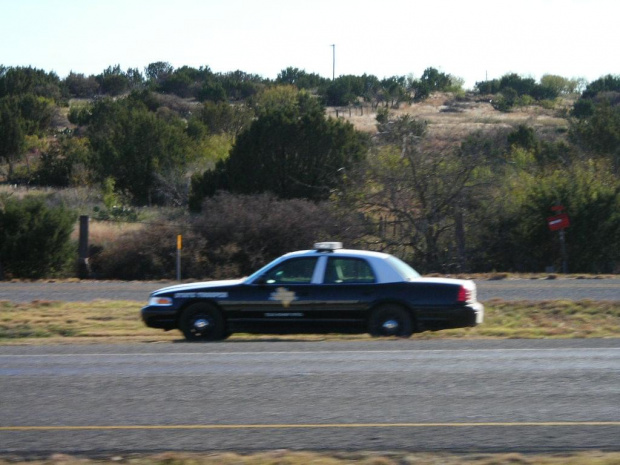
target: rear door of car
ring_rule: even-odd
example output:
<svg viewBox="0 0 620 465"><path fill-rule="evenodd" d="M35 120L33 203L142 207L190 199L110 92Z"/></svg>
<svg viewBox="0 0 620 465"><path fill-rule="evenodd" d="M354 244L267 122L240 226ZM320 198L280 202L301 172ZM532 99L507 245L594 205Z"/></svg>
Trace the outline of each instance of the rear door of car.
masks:
<svg viewBox="0 0 620 465"><path fill-rule="evenodd" d="M328 256L321 288L320 296L317 301L316 311L317 317L344 323L348 322L352 323L365 321L367 316L367 310L369 306L377 297L377 278L368 260L361 257L334 256Z"/></svg>

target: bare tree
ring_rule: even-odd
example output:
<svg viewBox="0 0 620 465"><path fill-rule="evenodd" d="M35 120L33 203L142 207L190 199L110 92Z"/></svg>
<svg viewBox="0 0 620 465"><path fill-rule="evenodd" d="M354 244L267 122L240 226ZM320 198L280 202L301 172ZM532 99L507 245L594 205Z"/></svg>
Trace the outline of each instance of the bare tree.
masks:
<svg viewBox="0 0 620 465"><path fill-rule="evenodd" d="M356 182L356 192L350 191L359 209L379 224L376 233L381 244L391 251L403 256L412 255L415 262L425 272L463 269L466 265L466 212L472 202L480 180L476 172L479 164L475 154L461 151L458 146L425 140L426 124L406 115L379 125L375 147L364 174L364 182Z"/></svg>

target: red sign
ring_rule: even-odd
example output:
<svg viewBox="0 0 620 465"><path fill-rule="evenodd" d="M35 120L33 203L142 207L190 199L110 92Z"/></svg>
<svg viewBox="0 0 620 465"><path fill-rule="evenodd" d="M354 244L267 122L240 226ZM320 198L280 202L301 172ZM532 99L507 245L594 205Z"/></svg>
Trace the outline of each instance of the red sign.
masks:
<svg viewBox="0 0 620 465"><path fill-rule="evenodd" d="M564 229L570 226L569 218L567 214L560 214L547 218L548 226L551 231L555 231L559 230Z"/></svg>

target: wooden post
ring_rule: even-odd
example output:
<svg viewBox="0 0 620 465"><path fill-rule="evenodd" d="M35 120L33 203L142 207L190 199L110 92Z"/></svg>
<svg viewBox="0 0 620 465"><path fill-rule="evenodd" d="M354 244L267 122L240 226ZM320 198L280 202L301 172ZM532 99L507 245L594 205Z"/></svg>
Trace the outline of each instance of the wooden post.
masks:
<svg viewBox="0 0 620 465"><path fill-rule="evenodd" d="M89 216L85 215L81 215L79 218L79 235L78 258L78 277L81 279L86 279L90 277L90 271L88 261L89 237Z"/></svg>

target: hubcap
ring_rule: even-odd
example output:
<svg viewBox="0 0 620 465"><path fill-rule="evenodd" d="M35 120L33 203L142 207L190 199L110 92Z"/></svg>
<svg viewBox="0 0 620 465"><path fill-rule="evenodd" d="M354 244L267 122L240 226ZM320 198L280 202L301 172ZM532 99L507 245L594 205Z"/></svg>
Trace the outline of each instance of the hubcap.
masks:
<svg viewBox="0 0 620 465"><path fill-rule="evenodd" d="M398 329L399 325L398 321L394 320L395 319L391 319L385 321L382 326L383 326L384 330L391 332L393 332Z"/></svg>
<svg viewBox="0 0 620 465"><path fill-rule="evenodd" d="M210 324L208 320L203 318L200 318L195 320L193 325L195 329L200 330L202 330L208 327Z"/></svg>

